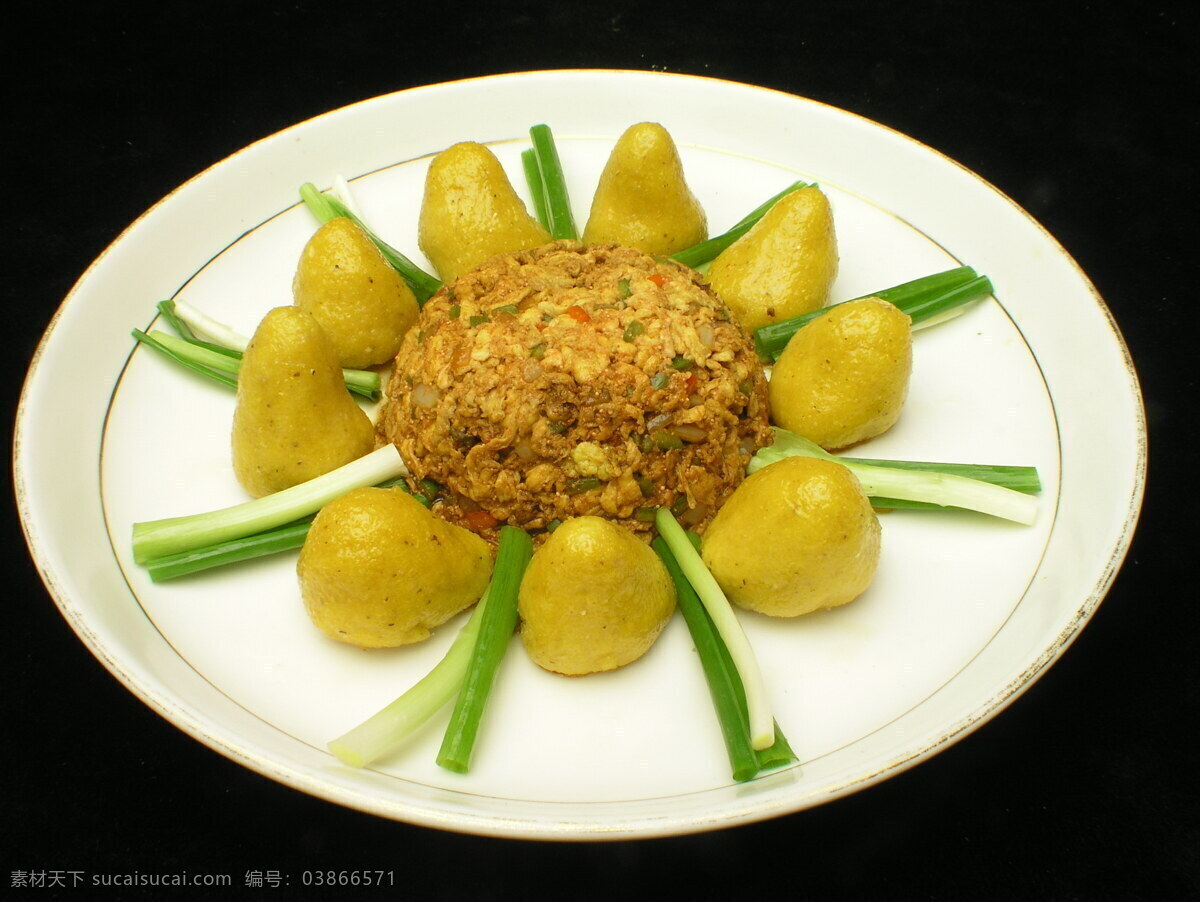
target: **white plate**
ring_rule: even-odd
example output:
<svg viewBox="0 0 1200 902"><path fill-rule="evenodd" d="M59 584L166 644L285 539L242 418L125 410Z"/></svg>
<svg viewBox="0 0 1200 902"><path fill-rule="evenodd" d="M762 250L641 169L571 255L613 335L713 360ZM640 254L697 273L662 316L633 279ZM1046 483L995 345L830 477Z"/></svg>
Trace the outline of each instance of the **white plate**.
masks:
<svg viewBox="0 0 1200 902"><path fill-rule="evenodd" d="M399 92L331 112L250 146L185 184L132 225L81 278L54 318L33 365L20 405L15 457L19 504L32 553L61 612L100 661L148 705L204 743L256 771L317 796L383 816L457 831L534 838L627 838L699 831L782 815L867 787L935 753L998 713L1047 668L1080 631L1106 592L1128 547L1144 488L1145 432L1138 383L1120 334L1089 282L1059 245L1011 201L955 162L878 124L809 100L725 81L643 72L569 71L497 76ZM1036 465L1045 484L1039 520L1028 529L971 515L885 514L883 559L876 583L852 606L789 623L743 616L800 767L734 784L686 626L677 617L645 660L611 675L566 680L537 670L515 644L498 681L469 775L445 773L433 764L443 718L373 770L344 768L324 744L402 692L439 658L460 620L419 647L367 653L328 642L311 627L300 604L292 555L155 587L130 559L131 523L242 501L227 458L232 395L134 347L128 332L153 321L155 301L176 295L248 333L267 309L290 302L291 272L315 221L297 201L298 186L350 177L366 218L389 241L419 259L414 232L428 156L462 139L490 143L523 193L519 156L531 125L546 121L556 133L581 225L602 164L620 131L643 119L663 122L681 147L688 179L717 232L797 177L818 180L833 200L843 259L834 299L843 299L965 262L992 277L997 295L958 319L918 335L911 398L900 425L862 450L862 455Z"/></svg>

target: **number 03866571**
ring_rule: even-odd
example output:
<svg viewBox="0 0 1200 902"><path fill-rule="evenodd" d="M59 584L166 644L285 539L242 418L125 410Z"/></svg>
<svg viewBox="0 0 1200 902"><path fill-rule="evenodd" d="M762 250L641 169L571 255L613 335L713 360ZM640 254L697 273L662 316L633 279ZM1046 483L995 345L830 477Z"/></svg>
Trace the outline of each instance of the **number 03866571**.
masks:
<svg viewBox="0 0 1200 902"><path fill-rule="evenodd" d="M302 872L301 879L304 886L394 886L394 872L389 870L307 870Z"/></svg>

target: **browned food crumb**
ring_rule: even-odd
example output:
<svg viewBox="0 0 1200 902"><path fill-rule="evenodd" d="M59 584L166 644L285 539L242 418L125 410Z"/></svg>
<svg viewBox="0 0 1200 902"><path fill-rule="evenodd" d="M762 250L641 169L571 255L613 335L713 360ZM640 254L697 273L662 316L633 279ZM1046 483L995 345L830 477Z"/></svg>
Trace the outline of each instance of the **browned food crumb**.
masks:
<svg viewBox="0 0 1200 902"><path fill-rule="evenodd" d="M433 507L440 516L493 538L501 523L538 531L573 516L600 515L647 536L653 525L646 519L658 505L672 508L684 524L699 532L743 478L750 455L770 441L765 374L747 335L694 270L628 248L559 242L495 258L443 288L426 305L398 354L378 427L382 440L394 442L411 471L414 486L427 479L442 486L442 499Z"/></svg>

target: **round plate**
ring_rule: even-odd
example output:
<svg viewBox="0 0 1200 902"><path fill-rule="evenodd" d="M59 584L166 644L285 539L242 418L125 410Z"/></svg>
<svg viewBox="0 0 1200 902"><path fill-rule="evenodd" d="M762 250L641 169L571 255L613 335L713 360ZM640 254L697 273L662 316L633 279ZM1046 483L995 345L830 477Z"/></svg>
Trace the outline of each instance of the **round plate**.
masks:
<svg viewBox="0 0 1200 902"><path fill-rule="evenodd" d="M1145 424L1136 376L1118 329L1087 279L1052 237L1000 192L944 156L876 123L816 102L756 87L696 77L621 71L559 71L495 76L403 91L331 112L255 143L181 186L126 230L80 279L48 328L25 386L18 415L15 467L19 505L31 551L61 612L98 659L149 706L215 750L280 782L341 804L412 823L481 834L544 839L625 838L696 832L790 813L871 785L937 752L995 715L1050 666L1088 621L1123 560L1139 511L1145 475ZM133 345L129 330L153 324L157 300L178 296L247 334L269 308L290 303L291 274L316 221L298 201L298 186L347 178L365 218L387 241L419 260L415 228L429 156L462 139L488 143L525 195L519 160L531 125L545 122L555 131L580 225L612 142L629 124L661 121L678 143L689 183L717 233L796 178L820 182L834 206L842 262L833 297L838 301L964 263L991 277L996 294L956 319L916 334L910 399L899 426L855 452L863 456L1034 465L1044 481L1038 521L1028 528L964 513L893 512L882 516L884 551L877 580L853 605L791 622L741 615L770 687L775 714L801 763L742 785L733 780L687 627L677 616L645 659L612 674L570 680L538 670L512 640L467 776L441 771L434 763L444 717L370 770L345 768L324 745L402 693L442 656L462 618L417 647L367 652L327 642L309 623L300 602L292 554L156 586L130 559L133 522L206 510L244 500L228 464L232 395Z"/></svg>

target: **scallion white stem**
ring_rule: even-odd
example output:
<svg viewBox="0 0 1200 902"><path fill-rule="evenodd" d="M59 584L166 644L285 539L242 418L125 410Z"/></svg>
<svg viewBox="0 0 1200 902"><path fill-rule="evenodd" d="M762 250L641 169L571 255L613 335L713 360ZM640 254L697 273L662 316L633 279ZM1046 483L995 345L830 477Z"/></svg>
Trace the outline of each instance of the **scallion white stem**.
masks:
<svg viewBox="0 0 1200 902"><path fill-rule="evenodd" d="M655 523L659 533L670 549L683 573L703 604L726 647L742 681L746 698L752 748L756 750L767 749L775 743L774 722L765 686L759 665L747 638L726 596L689 540L685 532L667 508L658 508Z"/></svg>
<svg viewBox="0 0 1200 902"><path fill-rule="evenodd" d="M176 299L172 302L176 316L197 334L220 346L243 352L249 342L249 338L239 333L184 301Z"/></svg>
<svg viewBox="0 0 1200 902"><path fill-rule="evenodd" d="M1037 500L1031 496L1010 489L980 481L949 474L909 471L851 463L843 463L857 478L868 496L892 498L911 501L922 501L942 506L966 509L1031 526L1037 516Z"/></svg>
<svg viewBox="0 0 1200 902"><path fill-rule="evenodd" d="M338 174L334 178L331 188L332 195L367 229L361 210L356 201L349 183L342 175Z"/></svg>
<svg viewBox="0 0 1200 902"><path fill-rule="evenodd" d="M939 325L963 315L968 309L968 305L961 305L912 323L911 330L915 332Z"/></svg>
<svg viewBox="0 0 1200 902"><path fill-rule="evenodd" d="M328 502L356 488L372 486L407 474L407 468L394 445L389 444L357 460L309 481L261 498L210 512L135 523L133 527L133 550L135 562L142 563L150 559L239 538L289 523L316 512Z"/></svg>

